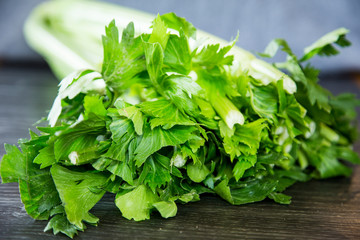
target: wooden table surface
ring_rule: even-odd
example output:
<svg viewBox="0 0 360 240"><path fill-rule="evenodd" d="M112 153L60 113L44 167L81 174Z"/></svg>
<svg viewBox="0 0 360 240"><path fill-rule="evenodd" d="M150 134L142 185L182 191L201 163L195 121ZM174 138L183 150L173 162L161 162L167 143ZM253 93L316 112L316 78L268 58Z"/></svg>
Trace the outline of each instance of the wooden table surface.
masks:
<svg viewBox="0 0 360 240"><path fill-rule="evenodd" d="M91 212L100 218L99 227L89 226L85 232L78 235L75 239L183 239L241 239L245 238L268 239L360 239L360 166L355 166L353 176L349 178L340 178L296 184L285 192L294 197L291 205L280 205L268 200L262 202L240 206L233 206L217 197L210 195L201 195L201 201L179 206L177 217L163 220L158 214L154 214L150 220L139 222L129 221L123 218L114 203L114 195L106 194ZM28 128L40 118L46 116L46 110L50 108L57 91L57 82L48 69L6 68L0 66L0 144L7 143L15 144L19 138L28 137ZM28 217L20 200L17 184L0 184L0 240L17 239L68 239L63 235L53 236L52 232L42 232L47 221L36 221ZM336 93L347 91L359 94L359 89L354 81L346 80L328 79L324 84ZM4 147L0 146L0 156L4 155ZM356 144L355 149L360 153L360 145Z"/></svg>

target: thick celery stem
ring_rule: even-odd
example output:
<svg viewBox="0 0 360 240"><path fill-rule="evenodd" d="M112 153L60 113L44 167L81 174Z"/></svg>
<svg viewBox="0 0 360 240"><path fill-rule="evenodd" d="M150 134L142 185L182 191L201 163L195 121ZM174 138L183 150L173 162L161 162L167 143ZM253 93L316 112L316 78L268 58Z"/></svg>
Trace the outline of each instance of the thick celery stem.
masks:
<svg viewBox="0 0 360 240"><path fill-rule="evenodd" d="M52 69L60 79L77 70L89 68L96 70L100 70L102 59L101 35L104 34L104 27L114 18L120 31L126 27L129 22L134 22L136 33L151 32L150 25L155 16L139 11L107 3L91 1L54 0L40 5L34 10L27 20L24 31L27 40L31 47L40 53L49 63ZM228 53L234 55L235 63L240 70L245 71L255 78L264 79L264 85L283 79L284 85L284 89L290 94L296 92L296 86L293 80L273 66L257 58L249 52L239 47L235 46ZM203 45L211 43L220 43L220 45L228 45L229 42L198 29L197 36L198 39L205 39Z"/></svg>
<svg viewBox="0 0 360 240"><path fill-rule="evenodd" d="M331 142L336 143L343 145L347 145L349 144L348 140L344 137L335 132L335 131L326 125L325 124L321 124L320 127L320 134Z"/></svg>
<svg viewBox="0 0 360 240"><path fill-rule="evenodd" d="M208 94L210 102L223 121L225 122L230 129L234 129L233 128L235 124L240 124L240 125L244 124L245 119L243 115L239 110L227 97L220 94L216 91L213 91L209 93Z"/></svg>
<svg viewBox="0 0 360 240"><path fill-rule="evenodd" d="M114 18L120 31L126 27L128 23L132 21L136 23L136 32L150 32L151 21L153 20L153 16L130 9L110 4L93 1L85 1L55 0L41 4L31 13L26 22L24 28L24 35L29 45L46 59L56 76L61 79L67 76L67 75L80 69L91 69L100 71L103 58L103 54L101 37L105 32L105 27Z"/></svg>
<svg viewBox="0 0 360 240"><path fill-rule="evenodd" d="M39 6L31 13L24 26L24 34L27 41L30 46L45 58L56 75L60 79L73 72L80 69L93 68L93 64L89 63L87 59L85 59L71 48L71 44L67 44L61 41L57 36L57 35L51 27L47 25L48 19L51 19L53 9L57 7L50 1Z"/></svg>

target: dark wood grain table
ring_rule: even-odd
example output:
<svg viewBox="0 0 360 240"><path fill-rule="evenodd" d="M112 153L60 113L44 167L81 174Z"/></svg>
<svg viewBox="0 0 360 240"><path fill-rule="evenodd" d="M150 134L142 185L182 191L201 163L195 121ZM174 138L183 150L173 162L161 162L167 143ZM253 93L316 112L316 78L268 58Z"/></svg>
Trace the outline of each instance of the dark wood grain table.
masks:
<svg viewBox="0 0 360 240"><path fill-rule="evenodd" d="M114 195L106 194L91 212L100 218L99 227L89 226L85 232L78 235L75 239L183 239L303 239L360 239L360 166L355 166L353 176L349 178L339 178L296 184L285 192L293 197L292 205L280 205L268 200L262 202L240 206L233 206L217 197L210 195L201 195L201 201L179 206L177 217L163 220L158 214L154 214L150 220L139 222L129 221L123 218L114 203ZM28 137L28 128L40 118L46 116L46 110L50 108L57 91L57 82L49 70L0 66L0 144L6 143L15 144L19 138ZM20 200L17 184L0 184L0 240L17 239L68 239L62 235L53 236L52 232L42 232L47 221L35 221L27 215ZM354 81L347 79L340 81L335 78L331 78L323 83L335 93L344 92L353 92L359 95L359 89ZM4 147L0 146L0 156L4 155ZM360 145L356 144L355 149L360 153Z"/></svg>

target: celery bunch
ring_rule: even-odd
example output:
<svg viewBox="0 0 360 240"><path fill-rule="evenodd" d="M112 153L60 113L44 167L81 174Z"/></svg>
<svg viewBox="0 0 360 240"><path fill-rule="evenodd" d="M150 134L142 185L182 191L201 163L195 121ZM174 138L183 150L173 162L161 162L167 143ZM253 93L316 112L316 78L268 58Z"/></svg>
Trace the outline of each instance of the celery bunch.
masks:
<svg viewBox="0 0 360 240"><path fill-rule="evenodd" d="M342 160L360 164L359 156L350 149L356 137L354 124L356 100L353 95L345 94L336 97L318 85L318 71L306 62L315 55L333 55L337 53L334 45L347 46L346 29L338 29L326 35L306 49L303 57L298 60L284 40L277 39L270 43L262 56L272 57L280 47L288 56L285 62L271 65L232 44L208 43L198 44L198 38L206 34L197 31L192 24L172 13L157 16L153 21L139 26L147 30L140 34L132 21L126 27L120 22L121 36L114 20L107 25L102 39L103 55L98 52L98 38L92 35L90 20L97 21L95 17L82 18L75 6L82 6L82 2L55 1L44 4L34 12L26 26L27 36L30 42L49 62L59 77L68 74L61 82L58 95L48 116L49 127L38 127L40 135L30 131L30 140L19 140L20 148L5 144L6 154L1 161L0 172L3 183L18 181L22 200L29 215L35 219L50 220L45 230L53 229L55 235L60 231L70 237L87 228L85 223L96 225L99 219L89 212L107 191L115 195L115 203L125 218L138 221L149 219L151 211L158 211L164 219L177 214L177 204L198 201L203 193L215 194L235 205L251 203L269 198L280 204L289 204L292 198L282 192L298 181L307 181L312 178L325 178L351 175L351 169L343 164ZM93 2L84 9L95 11L108 6ZM44 34L43 42L34 42L34 33ZM72 11L59 11L61 6L73 6ZM57 31L68 23L68 31ZM138 21L147 20L148 16L139 16ZM47 20L42 23L42 18L50 13ZM289 76L279 70L287 69ZM73 22L74 17L80 16L80 20Z"/></svg>

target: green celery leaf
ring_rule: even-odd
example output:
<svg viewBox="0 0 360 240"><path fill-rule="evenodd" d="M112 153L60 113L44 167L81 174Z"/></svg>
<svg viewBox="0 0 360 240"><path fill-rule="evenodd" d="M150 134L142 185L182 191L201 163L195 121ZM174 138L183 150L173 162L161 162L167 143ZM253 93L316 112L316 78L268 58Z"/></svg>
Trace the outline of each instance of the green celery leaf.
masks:
<svg viewBox="0 0 360 240"><path fill-rule="evenodd" d="M102 147L101 144L98 144L96 145L82 149L82 150L70 153L69 157L73 165L80 165L87 164L94 161L101 156L101 151L100 151Z"/></svg>
<svg viewBox="0 0 360 240"><path fill-rule="evenodd" d="M180 29L179 36L171 34L164 52L164 71L172 72L176 72L181 74L188 75L191 70L191 62L192 58L190 49L189 44L184 32Z"/></svg>
<svg viewBox="0 0 360 240"><path fill-rule="evenodd" d="M8 144L5 144L4 146L7 154L4 155L1 161L1 169L0 167L1 173L2 183L17 182L21 179L26 179L27 177L27 168L28 162L26 157L16 146Z"/></svg>
<svg viewBox="0 0 360 240"><path fill-rule="evenodd" d="M123 162L126 161L126 156L127 152L132 140L132 138L124 138L123 141L118 142L120 143L112 142L112 144L108 150L104 155L101 155L104 157Z"/></svg>
<svg viewBox="0 0 360 240"><path fill-rule="evenodd" d="M141 166L146 160L150 155L164 147L169 146L176 146L184 143L195 137L197 135L193 133L197 130L196 127L190 126L174 126L173 128L166 130L159 127L152 129L147 125L145 128L143 137L141 141L135 151L135 160L137 166Z"/></svg>
<svg viewBox="0 0 360 240"><path fill-rule="evenodd" d="M37 174L29 176L28 180L19 179L19 188L21 196L21 202L25 205L25 209L30 216L35 219L42 220L47 220L49 216L49 211L54 207L60 203L58 192L57 192L52 178L51 177L49 170Z"/></svg>
<svg viewBox="0 0 360 240"><path fill-rule="evenodd" d="M88 119L90 113L97 115L101 117L105 117L107 113L107 112L103 104L102 100L99 96L95 95L92 96L88 95L84 97L84 107L85 119Z"/></svg>
<svg viewBox="0 0 360 240"><path fill-rule="evenodd" d="M178 198L181 202L185 203L199 201L200 199L200 197L198 193L197 194L195 190L191 191L187 193L182 195Z"/></svg>
<svg viewBox="0 0 360 240"><path fill-rule="evenodd" d="M112 139L114 140L111 145L107 152L102 156L113 159L119 161L125 162L127 154L132 143L136 145L136 141L134 139L136 135L134 126L131 120L120 116L117 112L111 115L111 117L113 120L109 127L112 134Z"/></svg>
<svg viewBox="0 0 360 240"><path fill-rule="evenodd" d="M37 148L43 148L49 145L48 144L48 143L51 136L47 134L43 135L38 135L35 133L30 129L29 132L29 134L31 138L29 141L22 142L22 144L26 145L30 145L37 146Z"/></svg>
<svg viewBox="0 0 360 240"><path fill-rule="evenodd" d="M320 145L320 148L318 142L312 141L314 142L308 142L304 145L307 156L310 160L310 164L314 166L317 170L321 178L327 178L339 176L348 176L351 174L352 170L348 167L339 162L337 149L331 146L326 146Z"/></svg>
<svg viewBox="0 0 360 240"><path fill-rule="evenodd" d="M343 116L341 117L352 119L356 117L356 110L355 110L357 106L360 106L360 100L355 98L357 97L353 94L348 93L344 93L337 96L331 99L330 100L330 104L335 111L340 111Z"/></svg>
<svg viewBox="0 0 360 240"><path fill-rule="evenodd" d="M153 204L153 205L160 213L163 218L165 218L174 217L177 213L177 206L175 202L173 201L161 201Z"/></svg>
<svg viewBox="0 0 360 240"><path fill-rule="evenodd" d="M158 100L149 102L144 102L139 105L142 112L143 112L147 115L153 117L150 121L150 125L152 129L156 127L161 126L165 129L169 129L176 125L195 125L195 122L191 120L184 114L171 102L163 98Z"/></svg>
<svg viewBox="0 0 360 240"><path fill-rule="evenodd" d="M228 185L228 180L222 180L214 189L215 193L224 199L225 200L232 204L235 204L233 199L231 193L230 189Z"/></svg>
<svg viewBox="0 0 360 240"><path fill-rule="evenodd" d="M271 58L275 56L279 49L280 48L282 49L280 50L286 53L293 58L297 59L296 58L296 57L289 46L287 42L283 39L274 39L268 44L264 52L262 53L258 53L259 56Z"/></svg>
<svg viewBox="0 0 360 240"><path fill-rule="evenodd" d="M281 178L285 177L296 180L296 181L305 182L309 180L311 178L306 173L302 172L300 168L294 167L292 169L286 170L275 170L275 172L276 176Z"/></svg>
<svg viewBox="0 0 360 240"><path fill-rule="evenodd" d="M224 199L233 204L237 205L255 202L264 200L265 198L275 190L278 182L276 179L269 177L265 177L261 179L251 179L243 182L239 182L235 184L228 185L227 180L224 180L214 188L215 192Z"/></svg>
<svg viewBox="0 0 360 240"><path fill-rule="evenodd" d="M332 111L334 119L334 123L333 127L347 137L351 142L355 142L358 136L358 132L356 128L356 123L355 125L354 120L357 114L356 109L357 106L360 106L360 100L355 98L357 97L352 94L342 94L330 99L330 104L332 108Z"/></svg>
<svg viewBox="0 0 360 240"><path fill-rule="evenodd" d="M257 157L257 162L259 163L272 164L276 164L281 161L287 158L283 155L284 154L277 152L273 151L267 154L258 154Z"/></svg>
<svg viewBox="0 0 360 240"><path fill-rule="evenodd" d="M54 145L52 144L40 150L38 155L36 157L33 162L37 164L40 164L40 169L42 169L50 166L56 163L56 161L54 153Z"/></svg>
<svg viewBox="0 0 360 240"><path fill-rule="evenodd" d="M309 99L310 103L313 105L316 103L319 108L324 110L330 112L331 108L329 104L329 97L332 94L327 90L321 87L318 83L318 70L315 69L308 65L304 68L294 59L288 59L288 61L280 66L287 70L291 73L291 77L296 81L302 83L304 88L305 88L306 92L299 90L295 95L298 100L298 96L305 93L305 97Z"/></svg>
<svg viewBox="0 0 360 240"><path fill-rule="evenodd" d="M163 71L164 51L159 43L155 43L143 42L144 46L146 59L147 70L149 74L152 83L158 93L170 100L181 110L184 112L193 113L196 107L191 99L191 95L197 95L201 89L199 85L189 77L183 75L173 74L169 76L163 75Z"/></svg>
<svg viewBox="0 0 360 240"><path fill-rule="evenodd" d="M162 21L164 21L167 26L172 29L179 31L179 33L182 29L186 35L186 36L194 38L196 37L196 28L189 22L185 20L187 19L180 17L178 17L175 13L171 12L172 13L167 13L160 16Z"/></svg>
<svg viewBox="0 0 360 240"><path fill-rule="evenodd" d="M72 160L72 164L77 164L77 161L79 153L78 152L87 148L95 146L97 143L96 136L92 135L94 136L83 134L67 134L66 136L64 135L58 139L55 143L54 151L55 153L56 161L63 160ZM72 158L70 154L71 154L71 153L75 153ZM71 159L76 159L74 160Z"/></svg>
<svg viewBox="0 0 360 240"><path fill-rule="evenodd" d="M233 136L229 136L228 134L224 132L224 128L220 128L221 134L224 136L223 143L225 151L229 154L232 160L235 156L239 157L241 154L250 155L256 155L260 145L261 133L266 126L265 122L267 121L264 119L258 119L256 121L242 125L236 125L235 131Z"/></svg>
<svg viewBox="0 0 360 240"><path fill-rule="evenodd" d="M83 172L73 171L59 165L53 165L51 168L51 173L57 190L63 203L67 217L70 223L75 225L78 228L83 230L85 227L83 221L96 225L99 219L88 212L102 197L106 192L100 188L106 183L108 176L102 173ZM91 191L95 188L99 188L99 191Z"/></svg>
<svg viewBox="0 0 360 240"><path fill-rule="evenodd" d="M335 55L339 53L337 49L332 45L335 44L341 47L346 47L351 45L351 44L346 38L346 34L350 31L344 28L340 28L328 33L309 46L304 49L304 55L301 59L300 61L306 61L310 59L314 56L317 55L324 56L328 56Z"/></svg>
<svg viewBox="0 0 360 240"><path fill-rule="evenodd" d="M312 104L316 103L314 102L316 101L319 107L329 112L331 108L329 105L329 96L331 96L331 92L327 90L322 87L318 84L317 83L319 79L318 78L319 70L318 70L314 68L309 65L305 66L302 71L307 79L306 85L307 87L309 99Z"/></svg>
<svg viewBox="0 0 360 240"><path fill-rule="evenodd" d="M103 171L107 169L106 168L110 165L111 162L112 164L113 160L108 158L102 157L100 157L100 158L90 164L95 168L95 169L99 171Z"/></svg>
<svg viewBox="0 0 360 240"><path fill-rule="evenodd" d="M194 98L196 102L196 103L200 109L202 115L208 119L214 119L216 115L216 113L214 109L210 103L204 99L202 98L196 97Z"/></svg>
<svg viewBox="0 0 360 240"><path fill-rule="evenodd" d="M139 180L141 183L143 178L143 183L150 187L150 188L154 193L157 187L165 186L171 179L170 170L170 159L164 156L157 153L151 155L144 164L142 172L139 178Z"/></svg>
<svg viewBox="0 0 360 240"><path fill-rule="evenodd" d="M209 169L203 164L199 163L189 163L186 167L187 173L190 179L194 182L199 183L205 180L206 178L210 173Z"/></svg>
<svg viewBox="0 0 360 240"><path fill-rule="evenodd" d="M250 168L254 166L257 160L256 154L251 156L240 156L238 159L238 160L233 169L233 173L236 180L236 181L240 181L238 180L241 179L244 174L245 171Z"/></svg>
<svg viewBox="0 0 360 240"><path fill-rule="evenodd" d="M282 193L279 193L273 192L268 196L271 200L272 199L276 202L282 204L290 204L291 202L291 196L286 195Z"/></svg>
<svg viewBox="0 0 360 240"><path fill-rule="evenodd" d="M251 85L250 92L251 105L255 112L261 117L266 118L271 120L275 123L277 123L277 119L276 114L278 111L278 97L277 92L275 87L271 85L263 86L259 86Z"/></svg>
<svg viewBox="0 0 360 240"><path fill-rule="evenodd" d="M124 30L122 34L121 43L119 43L119 35L117 27L115 25L115 21L112 21L105 29L106 34L102 38L104 50L104 59L102 67L102 74L108 86L112 87L116 90L120 90L128 84L131 83L135 76L146 70L146 66L141 36L134 38L134 24L131 22Z"/></svg>
<svg viewBox="0 0 360 240"><path fill-rule="evenodd" d="M231 65L233 61L234 57L233 55L226 55L235 44L236 40L232 42L232 44L221 48L219 44L211 44L206 46L198 53L194 56L193 60L193 64L196 66L203 66L209 68L216 66Z"/></svg>
<svg viewBox="0 0 360 240"><path fill-rule="evenodd" d="M163 20L161 18L159 14L154 20L152 26L153 30L148 41L150 42L148 43L158 43L161 45L162 49L165 49L167 44L168 39L170 34L168 33L167 32L167 27Z"/></svg>
<svg viewBox="0 0 360 240"><path fill-rule="evenodd" d="M144 45L147 69L151 82L155 88L157 92L166 98L172 101L181 111L193 114L196 108L196 107L191 98L192 95L197 95L201 89L199 85L189 77L184 75L174 74L168 75L163 75L163 71L164 51L159 43L155 43L143 42Z"/></svg>
<svg viewBox="0 0 360 240"><path fill-rule="evenodd" d="M198 77L196 82L205 90L210 101L215 101L219 99L219 96L226 96L235 97L239 96L239 94L232 84L231 79L229 79L228 74L223 68L219 67L215 67L210 69L198 69L196 73ZM215 103L210 103L213 105Z"/></svg>
<svg viewBox="0 0 360 240"><path fill-rule="evenodd" d="M197 115L197 107L192 97L198 95L201 90L201 88L193 79L189 77L184 75L173 74L168 76L164 77L162 84L163 96L168 99L180 109L183 112L193 116L193 115Z"/></svg>
<svg viewBox="0 0 360 240"><path fill-rule="evenodd" d="M295 127L305 133L305 132L309 130L309 128L305 120L305 117L307 112L305 108L300 104L297 102L296 98L292 95L288 96L287 97L287 105L285 109L285 112L290 119L291 119L294 124Z"/></svg>
<svg viewBox="0 0 360 240"><path fill-rule="evenodd" d="M112 121L109 126L109 128L112 134L112 139L113 139L115 143L121 143L130 141L130 140L136 136L135 129L133 124L131 120L122 116L121 117L117 111L113 112L108 115L112 118Z"/></svg>
<svg viewBox="0 0 360 240"><path fill-rule="evenodd" d="M97 137L105 133L105 122L102 118L97 115L91 113L89 115L89 119L82 121L71 128L69 128L62 132L57 139L54 144L54 152L56 160L67 160L70 153L74 152L81 151L87 148L92 148L98 144Z"/></svg>
<svg viewBox="0 0 360 240"><path fill-rule="evenodd" d="M91 164L97 170L102 171L107 170L109 171L113 174L120 177L121 179L125 181L131 185L133 185L134 173L134 171L132 167L130 167L129 163L125 162L120 162L117 160L113 160L105 157L101 157Z"/></svg>
<svg viewBox="0 0 360 240"><path fill-rule="evenodd" d="M45 228L44 231L48 231L52 229L54 235L58 234L60 232L66 235L71 238L78 234L77 229L78 231L77 227L70 223L68 219L67 220L66 215L60 214L56 214L58 215L53 216L48 223Z"/></svg>
<svg viewBox="0 0 360 240"><path fill-rule="evenodd" d="M61 202L50 174L49 169L39 169L39 166L33 163L33 160L37 153L36 147L24 145L25 144L20 143L22 153L16 146L5 144L5 149L7 153L2 159L0 169L1 177L3 183L14 182L18 182L22 201L28 214L34 219L45 220L49 218L50 210Z"/></svg>
<svg viewBox="0 0 360 240"><path fill-rule="evenodd" d="M193 138L188 141L188 145L191 149L193 153L196 153L200 148L200 147L204 146L205 142L204 138L203 138L199 136L194 136Z"/></svg>
<svg viewBox="0 0 360 240"><path fill-rule="evenodd" d="M140 185L131 191L124 194L117 194L116 196L115 203L121 212L124 217L130 220L133 219L137 221L145 220L150 218L150 212L153 207L154 203L158 202L159 198L156 194L151 191L146 185Z"/></svg>
<svg viewBox="0 0 360 240"><path fill-rule="evenodd" d="M276 192L279 193L285 191L288 187L292 186L295 182L296 184L296 180L284 177L285 178L279 178L278 181L279 179L278 183L276 187Z"/></svg>
<svg viewBox="0 0 360 240"><path fill-rule="evenodd" d="M130 167L128 163L124 162L122 162L112 161L110 165L107 168L107 170L116 175L120 177L125 181L131 185L133 185L134 174L134 170L131 168Z"/></svg>
<svg viewBox="0 0 360 240"><path fill-rule="evenodd" d="M336 147L337 157L338 158L342 160L345 160L350 162L354 164L360 164L360 158L358 154L358 153L347 147Z"/></svg>
<svg viewBox="0 0 360 240"><path fill-rule="evenodd" d="M139 108L138 108L135 106L130 106L118 110L119 115L122 116L123 116L131 120L133 123L135 131L138 135L142 135L143 131L143 127L144 121L142 113Z"/></svg>
<svg viewBox="0 0 360 240"><path fill-rule="evenodd" d="M157 91L161 93L162 91L161 87L162 75L163 74L162 69L163 65L164 53L163 49L160 44L161 43L155 43L143 42L143 43L145 54L147 71L149 75L151 82Z"/></svg>
<svg viewBox="0 0 360 240"><path fill-rule="evenodd" d="M176 198L182 195L187 193L187 191L183 188L181 184L181 180L182 178L173 177L169 182L162 192L160 192L160 197L161 199L166 201L175 200L174 198Z"/></svg>

